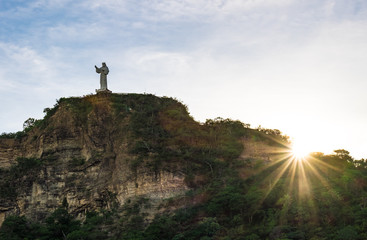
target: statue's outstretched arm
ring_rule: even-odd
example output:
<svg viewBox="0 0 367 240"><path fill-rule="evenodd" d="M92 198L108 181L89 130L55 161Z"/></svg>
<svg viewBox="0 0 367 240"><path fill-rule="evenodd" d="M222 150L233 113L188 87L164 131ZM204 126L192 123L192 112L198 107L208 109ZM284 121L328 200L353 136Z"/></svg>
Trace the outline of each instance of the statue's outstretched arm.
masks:
<svg viewBox="0 0 367 240"><path fill-rule="evenodd" d="M98 68L96 65L95 68L97 73L101 73L101 68Z"/></svg>

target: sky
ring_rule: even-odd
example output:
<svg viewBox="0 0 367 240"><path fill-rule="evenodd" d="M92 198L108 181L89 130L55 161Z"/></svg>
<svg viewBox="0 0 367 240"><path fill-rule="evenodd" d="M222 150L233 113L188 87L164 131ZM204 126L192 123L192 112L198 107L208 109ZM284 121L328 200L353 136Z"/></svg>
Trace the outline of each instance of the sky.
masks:
<svg viewBox="0 0 367 240"><path fill-rule="evenodd" d="M367 1L363 0L102 0L0 0L0 132L13 132L21 130L24 121L30 117L39 119L44 117L43 109L54 105L59 98L92 94L99 88L99 77L94 68L105 61L110 70L108 77L108 88L114 93L148 93L176 98L184 103L195 120L202 122L218 117L239 120L256 128L260 125L265 128L278 129L298 143L314 151L329 153L336 149L347 149L355 159L367 158Z"/></svg>

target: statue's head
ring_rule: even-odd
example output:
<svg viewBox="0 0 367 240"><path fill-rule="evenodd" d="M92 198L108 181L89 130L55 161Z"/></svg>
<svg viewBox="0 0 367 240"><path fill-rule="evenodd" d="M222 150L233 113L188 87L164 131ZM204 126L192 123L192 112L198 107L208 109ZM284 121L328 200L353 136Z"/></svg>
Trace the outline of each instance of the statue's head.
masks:
<svg viewBox="0 0 367 240"><path fill-rule="evenodd" d="M102 66L106 66L106 63L104 62L102 62Z"/></svg>

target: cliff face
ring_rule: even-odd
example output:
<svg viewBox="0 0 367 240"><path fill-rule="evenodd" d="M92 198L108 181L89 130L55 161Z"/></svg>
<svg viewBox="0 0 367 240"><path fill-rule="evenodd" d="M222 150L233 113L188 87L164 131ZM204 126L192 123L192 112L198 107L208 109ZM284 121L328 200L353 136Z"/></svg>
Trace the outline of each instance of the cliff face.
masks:
<svg viewBox="0 0 367 240"><path fill-rule="evenodd" d="M11 198L5 193L0 203L0 226L6 216L13 214L26 216L32 219L42 219L61 204L66 199L71 213L75 215L82 215L88 210L109 209L113 203L122 204L131 197L142 196L150 199L154 202L184 193L188 188L184 182L184 174L173 169L151 169L142 164L137 167L133 163L149 161L150 157L138 160L138 155L133 153L131 147L136 141L136 137L131 130L131 113L140 109L132 109L133 101L129 107L127 96L120 95L106 95L101 94L82 98L64 99L53 109L49 109L46 118L38 123L22 139L0 139L0 168L9 170L3 170L3 181L15 180L11 184L18 184L22 186L10 186L15 192ZM31 167L24 176L12 175L11 166L16 166L16 160L19 156L26 159L37 159L35 167ZM112 98L119 99L121 105L116 107ZM4 175L9 175L7 179L4 180Z"/></svg>
<svg viewBox="0 0 367 240"><path fill-rule="evenodd" d="M20 142L14 139L1 139L0 142L0 168L8 168L12 165L11 164L16 162L16 158L22 155L21 153L21 149Z"/></svg>

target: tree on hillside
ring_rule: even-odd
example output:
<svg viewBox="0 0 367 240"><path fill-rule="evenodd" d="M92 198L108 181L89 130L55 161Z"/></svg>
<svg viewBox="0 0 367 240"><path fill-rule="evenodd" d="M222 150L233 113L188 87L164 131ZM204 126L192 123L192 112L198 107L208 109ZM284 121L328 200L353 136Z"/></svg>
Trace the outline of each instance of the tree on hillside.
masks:
<svg viewBox="0 0 367 240"><path fill-rule="evenodd" d="M345 160L349 162L353 162L353 158L350 156L350 152L346 150L342 149L337 149L339 150L334 150L335 153L340 159Z"/></svg>

